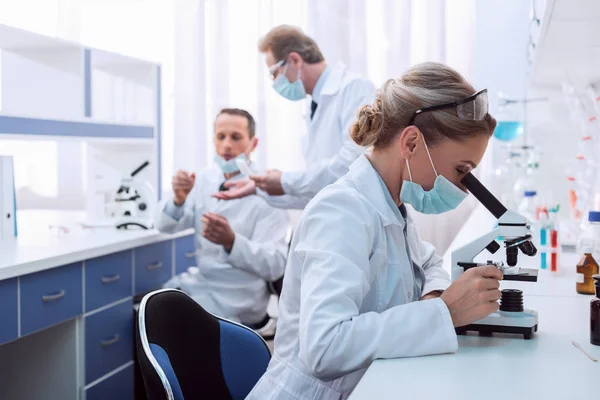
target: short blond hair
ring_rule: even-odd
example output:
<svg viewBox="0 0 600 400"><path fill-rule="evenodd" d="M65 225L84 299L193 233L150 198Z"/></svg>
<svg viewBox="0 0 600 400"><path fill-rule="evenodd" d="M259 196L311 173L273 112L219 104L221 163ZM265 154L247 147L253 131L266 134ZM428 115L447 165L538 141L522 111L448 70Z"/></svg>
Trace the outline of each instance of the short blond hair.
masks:
<svg viewBox="0 0 600 400"><path fill-rule="evenodd" d="M280 25L269 31L259 42L258 48L261 53L268 53L270 50L277 61L286 59L290 53L295 52L299 54L304 61L309 64L316 64L325 60L316 42L305 34L302 30L296 27L287 25Z"/></svg>

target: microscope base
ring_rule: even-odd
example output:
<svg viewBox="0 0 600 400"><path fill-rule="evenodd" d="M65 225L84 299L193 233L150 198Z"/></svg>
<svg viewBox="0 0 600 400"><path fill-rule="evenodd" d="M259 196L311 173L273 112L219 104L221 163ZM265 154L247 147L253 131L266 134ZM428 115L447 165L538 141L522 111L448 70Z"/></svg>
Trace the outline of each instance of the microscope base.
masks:
<svg viewBox="0 0 600 400"><path fill-rule="evenodd" d="M136 229L152 229L153 225L152 219L129 216L124 217L120 218L116 221L115 225L117 229L127 229L131 228Z"/></svg>
<svg viewBox="0 0 600 400"><path fill-rule="evenodd" d="M529 340L537 330L538 326L538 316L536 311L530 310L525 310L522 312L511 312L499 311L494 313L487 317L472 324L456 328L456 332L459 336L468 332L478 332L482 336L490 336L494 333L503 333L523 335L524 339Z"/></svg>

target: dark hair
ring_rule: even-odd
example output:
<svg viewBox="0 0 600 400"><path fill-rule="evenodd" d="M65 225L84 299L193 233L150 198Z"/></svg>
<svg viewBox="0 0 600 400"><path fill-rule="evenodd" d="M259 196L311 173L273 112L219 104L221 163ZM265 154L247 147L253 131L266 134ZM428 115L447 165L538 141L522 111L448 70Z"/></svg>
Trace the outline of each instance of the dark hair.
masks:
<svg viewBox="0 0 600 400"><path fill-rule="evenodd" d="M325 60L316 42L311 38L304 34L302 30L296 27L287 25L280 25L269 31L260 41L258 46L261 53L265 53L271 51L277 62L278 61L286 59L291 52L295 52L300 55L304 62L311 64L316 64Z"/></svg>
<svg viewBox="0 0 600 400"><path fill-rule="evenodd" d="M242 109L234 108L224 108L218 113L217 117L223 114L239 116L246 118L248 122L248 130L250 139L254 138L256 134L256 123L252 115L247 111Z"/></svg>

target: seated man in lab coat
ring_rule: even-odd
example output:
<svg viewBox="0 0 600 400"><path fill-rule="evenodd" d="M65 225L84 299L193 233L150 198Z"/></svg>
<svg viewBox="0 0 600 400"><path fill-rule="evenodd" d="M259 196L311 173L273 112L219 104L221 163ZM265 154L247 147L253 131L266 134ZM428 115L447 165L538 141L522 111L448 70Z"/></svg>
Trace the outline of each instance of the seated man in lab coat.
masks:
<svg viewBox="0 0 600 400"><path fill-rule="evenodd" d="M266 313L270 295L267 288L267 281L274 281L283 276L287 253L286 234L289 227L289 219L286 211L273 208L257 195L231 201L221 201L209 196L216 191L223 190L223 182L243 178L235 161L239 158L247 160L258 143L255 133L255 121L248 112L238 109L224 109L218 115L214 125L215 165L197 174L179 170L172 181L174 195L161 207L156 219L156 227L161 231L170 233L190 228L196 229L197 268L192 268L168 282L165 286L179 288L186 292L208 311L219 316L242 323L262 334L275 326Z"/></svg>
<svg viewBox="0 0 600 400"><path fill-rule="evenodd" d="M375 92L375 86L363 76L350 72L342 63L328 64L315 41L296 27L282 25L274 28L263 37L259 44L259 51L265 55L265 60L273 81L273 88L283 98L293 101L303 101L310 95L310 101L306 101L306 118L308 134L304 137L303 156L308 169L287 172L271 169L265 175L253 176L248 180L227 183L227 187L233 187L231 191L215 193L215 197L223 199L239 198L255 193L264 198L273 206L288 209L302 209L321 189L334 182L348 172L349 166L366 150L352 141L349 135L350 127L355 121L357 113L362 105L373 103Z"/></svg>

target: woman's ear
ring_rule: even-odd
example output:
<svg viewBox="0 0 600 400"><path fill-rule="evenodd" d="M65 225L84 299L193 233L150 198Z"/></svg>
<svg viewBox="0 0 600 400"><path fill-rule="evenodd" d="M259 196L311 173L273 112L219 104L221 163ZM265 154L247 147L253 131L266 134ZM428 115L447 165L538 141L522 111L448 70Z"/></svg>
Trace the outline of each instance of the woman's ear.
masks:
<svg viewBox="0 0 600 400"><path fill-rule="evenodd" d="M422 134L416 126L412 125L405 128L402 132L399 138L400 153L403 158L409 161L415 153L417 149L419 143L419 139Z"/></svg>

